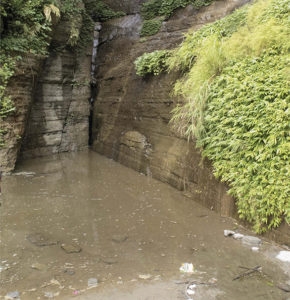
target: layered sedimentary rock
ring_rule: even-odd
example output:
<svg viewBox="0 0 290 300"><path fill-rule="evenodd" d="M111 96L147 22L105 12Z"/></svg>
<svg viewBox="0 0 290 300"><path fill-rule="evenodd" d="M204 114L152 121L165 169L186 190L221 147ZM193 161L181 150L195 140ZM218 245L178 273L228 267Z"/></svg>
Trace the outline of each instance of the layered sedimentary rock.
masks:
<svg viewBox="0 0 290 300"><path fill-rule="evenodd" d="M225 185L217 181L213 176L210 164L206 161L202 161L200 153L193 143L179 137L172 129L169 123L171 116L171 111L174 107L174 100L170 95L173 84L177 78L177 74L165 74L155 77L140 78L135 73L134 60L145 52L151 52L158 49L169 49L174 47L182 41L183 35L189 28L195 29L224 16L247 1L243 0L236 1L229 0L216 2L209 7L203 8L199 11L190 6L179 10L166 22L164 22L160 32L144 41L140 41L139 33L142 23L138 13L105 23L101 32L99 54L97 78L98 82L98 95L95 106L94 130L95 134L94 149L99 152L141 172L146 173L181 190L186 190L187 194L204 205L228 215L233 213L234 208L231 198L227 196Z"/></svg>
<svg viewBox="0 0 290 300"><path fill-rule="evenodd" d="M90 82L91 78L91 61L92 45L88 45L88 49L80 54L66 46L72 25L70 20L62 20L53 27L51 46L55 50L46 57L27 56L18 64L14 75L10 80L7 91L15 104L15 114L1 120L1 128L4 132L4 147L0 149L0 170L6 172L13 170L21 152L21 157L36 157L66 151L73 151L88 147L88 134L90 106L89 101L91 94ZM82 24L81 18L77 23L80 28Z"/></svg>
<svg viewBox="0 0 290 300"><path fill-rule="evenodd" d="M21 145L21 138L23 137L25 129L25 125L28 119L29 112L33 98L34 90L38 75L41 69L43 58L37 58L34 56L26 56L18 65L14 75L10 81L7 90L7 94L10 95L15 105L15 113L6 118L1 119L1 129L5 131L3 136L5 144L4 147L0 148L0 171L13 171Z"/></svg>
<svg viewBox="0 0 290 300"><path fill-rule="evenodd" d="M66 151L72 151L87 147L88 143L88 118L89 114L90 80L90 57L77 61L73 55L67 51L59 55L51 55L45 62L42 75L37 85L33 104L22 148L22 156L27 157L41 156Z"/></svg>
<svg viewBox="0 0 290 300"><path fill-rule="evenodd" d="M196 10L192 6L176 11L168 21L163 23L161 30L157 35L140 40L139 33L142 23L138 13L105 23L101 35L98 60L99 67L96 76L98 80L98 96L95 104L94 119L94 143L93 148L98 152L114 159L127 166L170 184L183 191L189 197L210 208L227 216L236 216L234 199L227 194L227 186L214 178L210 162L201 158L200 151L196 149L194 142L189 142L176 134L170 124L171 112L175 105L175 99L171 97L172 87L179 74L164 74L156 77L150 76L142 79L135 74L134 60L145 52L151 52L155 50L173 48L183 40L183 33L190 29L195 30L208 23L225 16L238 7L245 4L247 0L228 0L214 2L211 6ZM289 239L289 231L287 225L278 232L273 230L276 240L284 241Z"/></svg>
<svg viewBox="0 0 290 300"><path fill-rule="evenodd" d="M27 126L21 152L22 157L33 157L47 155L67 151L73 151L81 149L88 146L89 107L91 71L91 57L92 45L88 45L88 50L82 54L78 55L67 47L61 51L55 51L51 53L44 63L41 75L39 79L35 90L34 99ZM54 49L65 46L69 38L71 25L69 21L63 21L58 24L54 31L52 45ZM77 24L81 28L81 18Z"/></svg>

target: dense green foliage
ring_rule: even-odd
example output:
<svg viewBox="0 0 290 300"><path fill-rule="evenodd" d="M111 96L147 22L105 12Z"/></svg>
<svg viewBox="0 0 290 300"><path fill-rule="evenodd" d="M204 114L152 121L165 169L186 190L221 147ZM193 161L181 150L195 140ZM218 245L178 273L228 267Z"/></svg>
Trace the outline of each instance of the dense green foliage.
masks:
<svg viewBox="0 0 290 300"><path fill-rule="evenodd" d="M185 35L185 39L181 46L176 49L174 54L169 61L169 65L170 69L178 69L186 72L186 71L190 70L194 63L197 56L202 49L202 45L206 39L214 35L219 39L230 37L240 27L246 23L247 12L248 10L248 6L244 6L244 7L225 17L213 23L208 24L203 26L200 30L194 32L190 32Z"/></svg>
<svg viewBox="0 0 290 300"><path fill-rule="evenodd" d="M260 232L279 226L283 219L290 223L290 213L289 160L290 150L289 127L289 53L290 47L289 0L260 0L235 12L231 15L214 23L203 27L196 32L188 33L182 45L174 50L162 65L169 65L169 69L177 69L183 72L183 76L176 84L174 90L176 95L180 95L183 99L174 110L172 121L176 129L186 137L196 139L197 145L203 149L202 154L212 160L216 176L230 184L230 194L236 197L239 216L252 223L256 231ZM154 61L154 66L158 67L158 62ZM141 66L145 71L147 66Z"/></svg>
<svg viewBox="0 0 290 300"><path fill-rule="evenodd" d="M290 222L289 183L289 163L290 143L289 136L290 124L289 103L290 99L289 90L290 86L285 74L285 66L287 62L287 58L276 50L270 50L255 58L247 58L226 67L221 75L213 82L210 88L207 100L207 107L204 119L205 132L198 143L204 147L203 154L213 161L216 176L230 183L232 195L238 199L237 203L238 211L241 217L255 224L255 229L260 232L266 224L267 228L278 227L284 215Z"/></svg>
<svg viewBox="0 0 290 300"><path fill-rule="evenodd" d="M162 24L163 20L162 18L156 18L158 19L149 20L145 20L142 27L140 34L141 37L147 36L154 35L159 32L160 28Z"/></svg>
<svg viewBox="0 0 290 300"><path fill-rule="evenodd" d="M0 28L1 32L0 52L0 118L6 117L10 113L14 111L14 106L9 96L4 93L9 80L13 74L15 65L17 60L21 59L21 55L28 53L45 55L48 44L51 19L52 14L59 17L59 9L53 5L51 1L45 0L30 1L18 0L5 0L0 3L1 17L1 24Z"/></svg>
<svg viewBox="0 0 290 300"><path fill-rule="evenodd" d="M143 27L141 31L141 36L146 36L155 35L159 30L161 26L163 20L169 18L176 9L180 8L185 7L190 4L196 8L200 8L200 7L209 5L213 0L149 0L142 5L141 14L144 20Z"/></svg>
<svg viewBox="0 0 290 300"><path fill-rule="evenodd" d="M87 12L91 17L94 21L99 21L103 22L108 20L114 18L120 17L125 15L125 13L121 11L116 12L111 9L108 5L101 1L91 1L87 0L85 3Z"/></svg>
<svg viewBox="0 0 290 300"><path fill-rule="evenodd" d="M148 74L152 74L157 75L161 74L165 69L166 71L167 64L167 60L170 55L170 52L166 50L160 50L150 53L146 53L140 57L135 61L136 71L137 69L137 75L141 76L145 76Z"/></svg>
<svg viewBox="0 0 290 300"><path fill-rule="evenodd" d="M197 8L208 5L213 1L211 0L149 0L143 4L141 12L142 17L146 20L149 20L154 18L158 16L163 16L167 17L171 16L174 11L178 8L185 7L190 4Z"/></svg>

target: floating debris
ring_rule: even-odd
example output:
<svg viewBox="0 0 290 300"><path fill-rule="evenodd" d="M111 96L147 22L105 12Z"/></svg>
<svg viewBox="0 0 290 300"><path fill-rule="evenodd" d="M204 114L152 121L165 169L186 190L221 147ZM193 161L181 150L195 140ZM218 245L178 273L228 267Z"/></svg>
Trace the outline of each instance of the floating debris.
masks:
<svg viewBox="0 0 290 300"><path fill-rule="evenodd" d="M248 270L247 271L239 275L234 278L233 277L233 281L243 278L252 274L256 272L262 273L260 272L262 272L262 268L261 266L257 266L253 268L251 268L241 267Z"/></svg>
<svg viewBox="0 0 290 300"><path fill-rule="evenodd" d="M53 293L51 292L45 292L44 295L46 298L51 298L49 299L59 296L60 292Z"/></svg>
<svg viewBox="0 0 290 300"><path fill-rule="evenodd" d="M280 251L278 255L277 254L276 258L284 262L290 262L290 251Z"/></svg>
<svg viewBox="0 0 290 300"><path fill-rule="evenodd" d="M179 270L181 271L179 272L188 273L193 273L194 271L193 264L191 263L183 263Z"/></svg>
<svg viewBox="0 0 290 300"><path fill-rule="evenodd" d="M254 252L258 252L259 251L259 247L253 247L250 249Z"/></svg>
<svg viewBox="0 0 290 300"><path fill-rule="evenodd" d="M20 300L20 293L18 291L15 291L8 293L5 297L4 299L7 300L11 300L15 299Z"/></svg>
<svg viewBox="0 0 290 300"><path fill-rule="evenodd" d="M187 291L186 291L188 295L194 295L195 293L195 291L191 289L187 289Z"/></svg>
<svg viewBox="0 0 290 300"><path fill-rule="evenodd" d="M140 279L148 280L149 279L153 276L149 274L142 274L138 276Z"/></svg>
<svg viewBox="0 0 290 300"><path fill-rule="evenodd" d="M44 295L46 298L53 298L54 296L55 295L51 292L45 292Z"/></svg>
<svg viewBox="0 0 290 300"><path fill-rule="evenodd" d="M24 176L28 177L33 176L37 173L34 172L17 172L12 174L15 176Z"/></svg>
<svg viewBox="0 0 290 300"><path fill-rule="evenodd" d="M98 279L94 278L90 278L89 280L88 278L88 288L93 288L98 286Z"/></svg>
<svg viewBox="0 0 290 300"><path fill-rule="evenodd" d="M236 233L234 231L230 230L224 230L224 236L227 237L232 236Z"/></svg>

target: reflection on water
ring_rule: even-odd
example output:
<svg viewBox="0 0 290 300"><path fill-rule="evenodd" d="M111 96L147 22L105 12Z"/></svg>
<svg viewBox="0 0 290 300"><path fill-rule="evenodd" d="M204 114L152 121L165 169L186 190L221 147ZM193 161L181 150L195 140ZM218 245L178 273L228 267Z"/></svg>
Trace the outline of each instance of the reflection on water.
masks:
<svg viewBox="0 0 290 300"><path fill-rule="evenodd" d="M192 262L196 271L189 279L201 282L215 282L196 290L196 299L222 299L283 299L283 292L275 287L276 282L287 282L289 275L282 271L277 264L262 254L264 247L276 247L264 244L260 252L254 253L238 241L223 237L223 229L231 229L236 226L231 220L222 218L186 198L177 190L120 165L93 152L88 151L26 161L19 166L15 175L3 178L1 220L0 276L2 297L10 292L19 291L22 300L55 298L62 299L144 299L186 299L184 292L185 278L179 271L180 265L185 262ZM238 266L253 267L261 265L266 276L262 277L259 273L253 277L233 282L233 278L242 271ZM88 290L88 282L98 281L97 287ZM134 289L135 285L137 289L129 296L125 289Z"/></svg>

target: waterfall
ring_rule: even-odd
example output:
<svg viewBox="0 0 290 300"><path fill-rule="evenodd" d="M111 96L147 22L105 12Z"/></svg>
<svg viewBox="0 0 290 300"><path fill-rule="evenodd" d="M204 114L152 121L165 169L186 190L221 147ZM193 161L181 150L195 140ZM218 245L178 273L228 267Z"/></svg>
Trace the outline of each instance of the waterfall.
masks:
<svg viewBox="0 0 290 300"><path fill-rule="evenodd" d="M91 63L91 96L89 100L90 104L89 126L89 145L92 145L93 141L92 136L93 116L94 102L96 98L97 94L97 86L95 77L95 73L97 65L97 53L99 42L99 36L101 28L101 24L102 23L96 22L94 27L93 40L93 45Z"/></svg>

